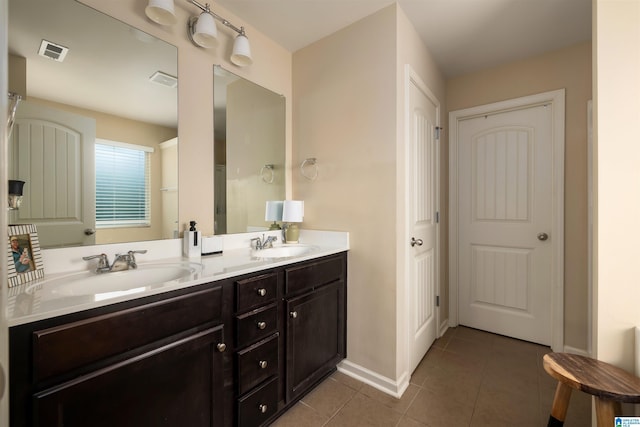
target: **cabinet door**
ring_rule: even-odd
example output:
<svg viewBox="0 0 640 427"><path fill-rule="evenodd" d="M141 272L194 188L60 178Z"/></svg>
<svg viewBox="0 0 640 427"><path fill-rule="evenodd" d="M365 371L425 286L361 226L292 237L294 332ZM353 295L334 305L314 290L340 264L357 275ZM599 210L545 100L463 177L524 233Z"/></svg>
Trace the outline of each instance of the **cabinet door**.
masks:
<svg viewBox="0 0 640 427"><path fill-rule="evenodd" d="M344 358L345 352L345 324L344 285L343 281L337 281L306 294L286 300L287 316L286 328L287 344L287 402L293 400L331 371L340 360Z"/></svg>
<svg viewBox="0 0 640 427"><path fill-rule="evenodd" d="M33 395L35 425L64 427L83 426L137 426L214 426L223 425L220 404L223 400L222 356L216 345L222 342L224 328L220 325L172 343Z"/></svg>

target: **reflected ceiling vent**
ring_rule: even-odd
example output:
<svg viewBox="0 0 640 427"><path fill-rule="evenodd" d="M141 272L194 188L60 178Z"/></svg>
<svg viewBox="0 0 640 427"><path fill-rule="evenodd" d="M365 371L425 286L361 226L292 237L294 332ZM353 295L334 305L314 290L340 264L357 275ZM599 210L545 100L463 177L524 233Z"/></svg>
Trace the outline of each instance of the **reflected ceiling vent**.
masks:
<svg viewBox="0 0 640 427"><path fill-rule="evenodd" d="M154 83L173 88L177 88L177 78L175 77L160 71L156 71L153 75L149 77L149 80Z"/></svg>
<svg viewBox="0 0 640 427"><path fill-rule="evenodd" d="M68 53L69 49L65 47L49 41L43 39L40 46L39 51L38 50L39 55L47 58L52 59L58 62L62 62Z"/></svg>

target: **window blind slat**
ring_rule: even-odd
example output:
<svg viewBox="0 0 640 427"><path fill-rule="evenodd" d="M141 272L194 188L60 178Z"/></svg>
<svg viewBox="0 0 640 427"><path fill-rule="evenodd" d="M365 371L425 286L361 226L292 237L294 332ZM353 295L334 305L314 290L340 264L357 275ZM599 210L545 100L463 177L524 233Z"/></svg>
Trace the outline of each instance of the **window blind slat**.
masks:
<svg viewBox="0 0 640 427"><path fill-rule="evenodd" d="M134 145L116 143L112 145L108 143L95 143L96 184L96 224L97 228L131 225L150 225L149 210L150 201L149 188L149 150L136 149Z"/></svg>

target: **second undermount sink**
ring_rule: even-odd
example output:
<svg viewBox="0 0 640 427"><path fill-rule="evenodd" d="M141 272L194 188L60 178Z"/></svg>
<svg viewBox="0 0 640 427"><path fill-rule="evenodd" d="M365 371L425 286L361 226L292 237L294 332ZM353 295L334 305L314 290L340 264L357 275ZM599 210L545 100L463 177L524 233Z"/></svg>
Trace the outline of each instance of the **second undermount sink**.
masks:
<svg viewBox="0 0 640 427"><path fill-rule="evenodd" d="M252 251L252 255L257 258L264 258L268 259L281 258L285 258L304 255L317 249L317 247L311 245L297 244L283 244L283 245L265 249Z"/></svg>
<svg viewBox="0 0 640 427"><path fill-rule="evenodd" d="M123 271L98 274L92 271L86 271L42 281L37 283L38 290L52 297L65 297L95 295L96 299L113 297L143 291L148 287L191 277L203 269L200 263L187 263L159 264L139 264L138 268Z"/></svg>

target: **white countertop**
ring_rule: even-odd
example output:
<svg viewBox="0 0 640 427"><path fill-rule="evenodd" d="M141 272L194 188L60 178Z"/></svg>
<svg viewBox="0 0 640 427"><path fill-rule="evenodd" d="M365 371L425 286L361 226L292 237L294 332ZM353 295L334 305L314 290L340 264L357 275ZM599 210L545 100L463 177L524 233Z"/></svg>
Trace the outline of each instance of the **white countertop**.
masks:
<svg viewBox="0 0 640 427"><path fill-rule="evenodd" d="M182 239L50 250L44 252L45 278L9 289L7 301L7 319L10 327L67 314L220 280L346 251L349 247L349 233L301 230L300 243L312 246L310 251L302 255L283 258L264 259L253 256L249 243L251 238L266 235L278 235L280 232L260 232L221 236L224 241L224 250L222 254L191 258L181 257ZM109 278L109 285L115 281L121 282L123 289L111 289L107 292L83 282L84 278L91 279L95 274L89 268L95 268L95 264L82 261L82 256L107 253L112 261L114 254L146 248L147 254L137 255L138 269L112 273L102 273L99 278ZM138 277L151 269L171 266L192 267L192 273L177 279L143 286L131 285L132 275L125 276L132 271ZM73 281L79 291L59 293L57 288L59 284Z"/></svg>

